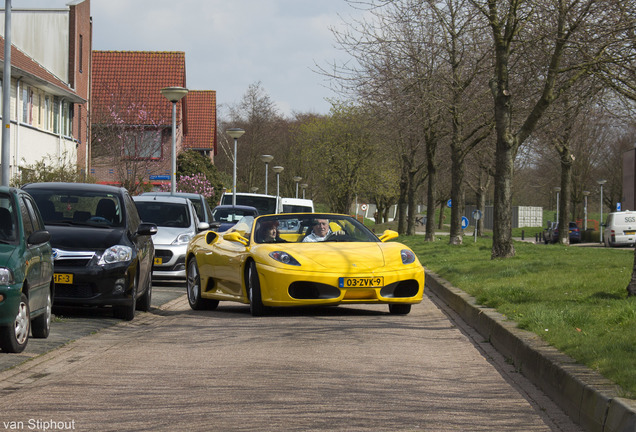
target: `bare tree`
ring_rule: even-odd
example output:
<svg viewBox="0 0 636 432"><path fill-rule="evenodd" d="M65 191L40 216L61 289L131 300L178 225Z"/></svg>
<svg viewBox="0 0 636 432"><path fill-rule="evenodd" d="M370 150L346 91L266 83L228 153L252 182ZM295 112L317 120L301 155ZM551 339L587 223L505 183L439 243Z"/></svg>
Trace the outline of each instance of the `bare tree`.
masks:
<svg viewBox="0 0 636 432"><path fill-rule="evenodd" d="M161 119L157 121L143 103L126 101L115 92L110 103L94 114L91 131L92 135L91 166L97 169L106 169L113 170L114 178L134 195L142 191L149 174L163 174L166 169L166 161L171 153L170 146L171 128Z"/></svg>
<svg viewBox="0 0 636 432"><path fill-rule="evenodd" d="M471 0L472 4L486 17L491 29L492 42L495 55L490 89L493 94L497 139L494 213L495 222L493 235L492 258L502 258L514 256L515 252L512 239L512 206L511 183L514 172L514 160L519 146L527 140L550 105L577 82L588 77L594 66L608 61L605 50L614 28L618 26L620 17L616 0L565 0L557 2L547 2L540 0L529 1ZM515 92L521 79L527 82L537 82L534 93L533 102L525 111L515 111L514 102L519 100Z"/></svg>

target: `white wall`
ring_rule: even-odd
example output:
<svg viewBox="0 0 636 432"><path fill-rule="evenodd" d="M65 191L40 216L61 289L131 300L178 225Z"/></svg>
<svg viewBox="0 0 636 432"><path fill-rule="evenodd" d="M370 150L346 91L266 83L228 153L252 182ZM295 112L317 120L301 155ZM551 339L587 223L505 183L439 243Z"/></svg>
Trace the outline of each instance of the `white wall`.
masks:
<svg viewBox="0 0 636 432"><path fill-rule="evenodd" d="M61 9L41 11L37 10L20 10L12 9L11 14L12 44L31 57L52 73L65 82L69 81L68 63L69 53L69 11ZM4 10L0 10L0 33L4 38Z"/></svg>

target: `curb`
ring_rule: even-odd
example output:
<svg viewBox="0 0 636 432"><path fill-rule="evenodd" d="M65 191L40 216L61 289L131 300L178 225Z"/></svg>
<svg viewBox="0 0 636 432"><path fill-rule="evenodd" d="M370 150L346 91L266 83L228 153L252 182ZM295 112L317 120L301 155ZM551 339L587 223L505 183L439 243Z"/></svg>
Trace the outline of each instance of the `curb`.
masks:
<svg viewBox="0 0 636 432"><path fill-rule="evenodd" d="M574 421L590 432L636 432L636 400L621 398L616 385L596 372L578 363L549 345L533 333L517 328L516 323L508 320L493 309L477 305L473 297L453 286L442 278L426 269L426 286L460 316L506 358L512 361L516 368L547 395Z"/></svg>

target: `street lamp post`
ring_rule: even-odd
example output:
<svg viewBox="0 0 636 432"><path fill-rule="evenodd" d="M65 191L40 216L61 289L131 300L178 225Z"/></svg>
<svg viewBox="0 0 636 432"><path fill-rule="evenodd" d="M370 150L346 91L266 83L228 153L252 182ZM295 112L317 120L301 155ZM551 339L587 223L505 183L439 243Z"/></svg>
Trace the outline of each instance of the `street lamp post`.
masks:
<svg viewBox="0 0 636 432"><path fill-rule="evenodd" d="M226 131L228 135L234 139L233 177L232 202L232 206L236 206L236 189L237 167L237 145L238 139L246 132L242 129L238 128L231 128Z"/></svg>
<svg viewBox="0 0 636 432"><path fill-rule="evenodd" d="M584 199L584 232L588 231L587 230L588 209L588 196L590 195L590 191L583 191Z"/></svg>
<svg viewBox="0 0 636 432"><path fill-rule="evenodd" d="M265 163L265 193L267 196L268 192L268 168L269 162L270 162L275 158L271 155L261 155L261 161Z"/></svg>
<svg viewBox="0 0 636 432"><path fill-rule="evenodd" d="M279 179L280 175L280 174L284 169L284 167L280 166L274 166L273 169L276 174L277 193L276 194L276 213L279 213L280 185Z"/></svg>
<svg viewBox="0 0 636 432"><path fill-rule="evenodd" d="M301 184L300 186L302 189L302 198L305 199L305 190L308 186L308 184L304 183L305 184Z"/></svg>
<svg viewBox="0 0 636 432"><path fill-rule="evenodd" d="M600 236L600 243L603 243L603 185L608 181L605 179L599 179L601 180L597 180L597 184L601 185L600 186L600 220L599 224Z"/></svg>
<svg viewBox="0 0 636 432"><path fill-rule="evenodd" d="M299 183L302 179L302 177L298 176L294 176L296 177L293 177L294 182L296 182L296 198L298 198L298 191Z"/></svg>
<svg viewBox="0 0 636 432"><path fill-rule="evenodd" d="M172 138L171 183L171 194L174 194L176 190L176 103L182 99L188 93L188 89L181 87L165 87L160 90L161 94L172 103Z"/></svg>

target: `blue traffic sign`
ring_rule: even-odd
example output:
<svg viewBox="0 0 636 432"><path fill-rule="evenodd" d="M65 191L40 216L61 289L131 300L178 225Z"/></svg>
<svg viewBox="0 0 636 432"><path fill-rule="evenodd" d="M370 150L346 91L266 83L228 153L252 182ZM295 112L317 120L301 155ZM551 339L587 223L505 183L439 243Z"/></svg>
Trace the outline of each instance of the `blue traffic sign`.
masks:
<svg viewBox="0 0 636 432"><path fill-rule="evenodd" d="M464 229L468 227L469 225L469 219L467 217L463 216L462 219L462 229Z"/></svg>
<svg viewBox="0 0 636 432"><path fill-rule="evenodd" d="M170 180L172 176L168 175L150 175L149 178L149 180Z"/></svg>
<svg viewBox="0 0 636 432"><path fill-rule="evenodd" d="M620 212L621 210L621 204L619 201L616 206L616 211Z"/></svg>
<svg viewBox="0 0 636 432"><path fill-rule="evenodd" d="M452 208L452 199L449 199L447 202L447 206L448 208Z"/></svg>

